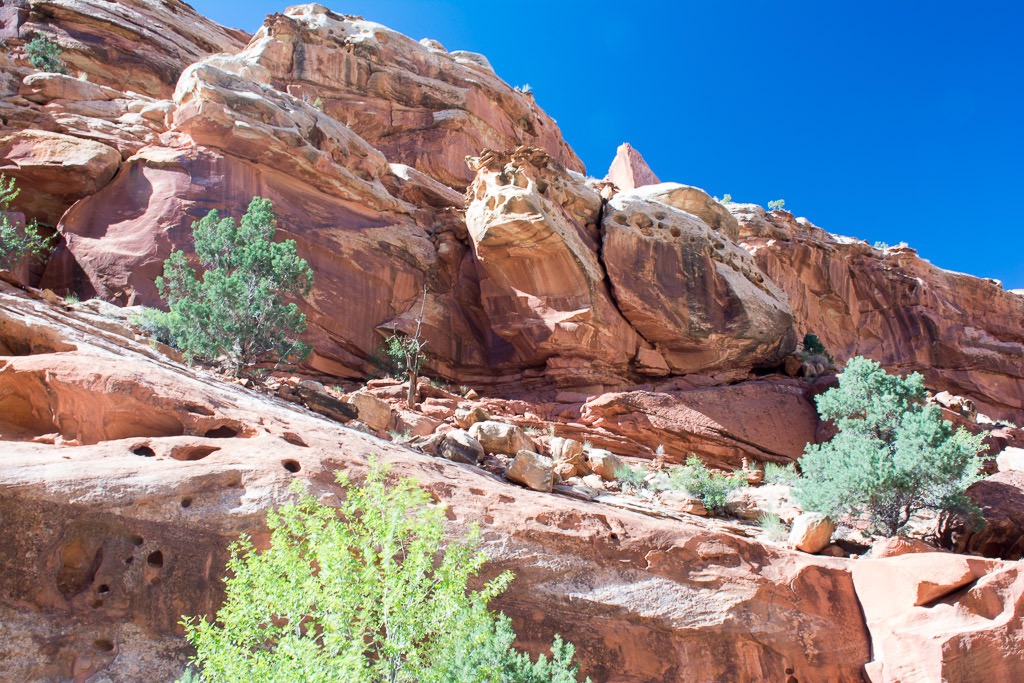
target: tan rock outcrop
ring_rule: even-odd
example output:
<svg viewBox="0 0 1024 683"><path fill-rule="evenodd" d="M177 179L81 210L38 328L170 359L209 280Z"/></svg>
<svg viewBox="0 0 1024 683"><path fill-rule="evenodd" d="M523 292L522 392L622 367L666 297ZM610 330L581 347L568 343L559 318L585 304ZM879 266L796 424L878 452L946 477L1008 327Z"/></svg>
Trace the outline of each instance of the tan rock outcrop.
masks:
<svg viewBox="0 0 1024 683"><path fill-rule="evenodd" d="M605 180L612 183L621 191L628 191L643 186L657 184L661 182L648 165L640 153L627 143L623 143L618 149L607 174Z"/></svg>
<svg viewBox="0 0 1024 683"><path fill-rule="evenodd" d="M466 219L479 277L480 298L490 328L524 364L535 366L547 362L550 375L567 383L598 384L611 377L622 376L638 350L639 338L613 304L605 284L605 272L597 253L601 198L591 189L569 175L555 159L538 149L520 148L513 152L487 152L469 162L478 175L470 190ZM503 352L499 346L491 354Z"/></svg>
<svg viewBox="0 0 1024 683"><path fill-rule="evenodd" d="M784 293L762 274L752 258L731 240L728 214L708 196L701 209L707 216L717 219L721 227L714 228L697 215L686 212L699 202L689 197L699 191L669 184L652 186L614 196L604 213L602 257L618 308L636 331L660 353L673 373L682 374L731 367L776 365L795 348L791 313ZM703 210L714 204L718 212Z"/></svg>
<svg viewBox="0 0 1024 683"><path fill-rule="evenodd" d="M833 235L785 212L766 213L758 206L733 203L728 207L740 222L741 242L753 255L763 273L787 293L799 335L813 331L840 363L854 355L865 355L900 373L920 370L931 388L970 398L988 416L1019 421L1024 411L1024 326L1024 298L991 281L940 269L918 257L914 250L903 246L878 251L863 241Z"/></svg>

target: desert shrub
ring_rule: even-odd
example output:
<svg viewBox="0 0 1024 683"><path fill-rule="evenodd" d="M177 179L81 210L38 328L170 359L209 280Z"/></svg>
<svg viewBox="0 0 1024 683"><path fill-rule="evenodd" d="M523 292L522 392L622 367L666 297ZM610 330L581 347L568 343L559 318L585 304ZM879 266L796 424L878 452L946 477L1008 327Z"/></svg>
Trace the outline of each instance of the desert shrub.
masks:
<svg viewBox="0 0 1024 683"><path fill-rule="evenodd" d="M576 683L573 646L556 637L550 658L541 656L536 663L511 648L515 636L507 618L489 611L486 604L506 588L513 577L507 571L473 591L467 586L485 562L476 527L463 539L444 545L444 510L410 479L388 482L388 470L372 462L365 484L355 487L342 473L337 476L347 495L336 510L307 495L269 515L270 548L258 553L247 536L232 544L225 603L213 623L205 618L184 618L185 634L197 651L193 660L207 683L238 683L258 680L273 683L414 683Z"/></svg>
<svg viewBox="0 0 1024 683"><path fill-rule="evenodd" d="M687 459L685 465L675 470L670 477L670 485L674 488L684 490L701 501L710 512L718 514L724 511L728 496L733 491L748 485L745 476L742 472L725 473L713 471L707 468L697 456L692 456Z"/></svg>
<svg viewBox="0 0 1024 683"><path fill-rule="evenodd" d="M43 35L39 35L25 45L25 51L28 58L33 67L43 72L66 74L67 68L61 57L62 53L60 46Z"/></svg>
<svg viewBox="0 0 1024 683"><path fill-rule="evenodd" d="M169 323L169 316L164 312L154 308L145 307L133 314L130 319L132 323L142 330L147 335L159 342L170 346L174 346L174 338Z"/></svg>
<svg viewBox="0 0 1024 683"><path fill-rule="evenodd" d="M632 491L637 491L647 487L646 473L642 467L633 467L623 463L614 473L615 478L619 481L623 488Z"/></svg>
<svg viewBox="0 0 1024 683"><path fill-rule="evenodd" d="M781 210L785 207L785 202L782 198L777 200L773 200L768 202L767 206L770 211L776 211Z"/></svg>
<svg viewBox="0 0 1024 683"><path fill-rule="evenodd" d="M764 483L769 484L778 484L792 486L798 482L800 475L797 471L794 463L790 463L783 465L771 462L766 462L764 468Z"/></svg>
<svg viewBox="0 0 1024 683"><path fill-rule="evenodd" d="M865 516L873 529L895 536L915 512L923 510L969 511L973 508L964 491L979 477L982 438L941 419L940 408L928 404L922 376L915 372L903 378L886 373L877 363L862 357L852 358L839 378L839 385L816 398L819 415L837 425L838 434L826 444L808 445L800 462L803 474L793 492L805 509L821 512L837 520L846 515Z"/></svg>
<svg viewBox="0 0 1024 683"><path fill-rule="evenodd" d="M262 359L302 360L311 350L298 339L306 329L306 318L294 302L285 303L287 298L307 295L312 288L313 274L306 261L298 256L294 240L274 243L276 217L270 200L255 197L238 225L231 217L222 219L216 210L192 225L196 253L205 272L200 279L183 251L175 251L165 262L163 275L156 280L158 289L167 302L169 310L160 324L166 325L174 344L190 360L224 360L229 369L235 372Z"/></svg>
<svg viewBox="0 0 1024 683"><path fill-rule="evenodd" d="M11 220L8 213L13 211L11 205L21 192L16 186L16 180L0 173L0 269L12 269L25 257L39 257L49 253L53 247L55 237L43 237L34 221L22 226Z"/></svg>
<svg viewBox="0 0 1024 683"><path fill-rule="evenodd" d="M813 364L829 367L834 366L835 362L832 356L818 337L812 333L806 333L803 339L801 353L801 357L804 363Z"/></svg>
<svg viewBox="0 0 1024 683"><path fill-rule="evenodd" d="M786 540L789 534L789 530L778 514L771 512L765 512L758 518L758 523L763 532L768 539L773 541L780 542Z"/></svg>

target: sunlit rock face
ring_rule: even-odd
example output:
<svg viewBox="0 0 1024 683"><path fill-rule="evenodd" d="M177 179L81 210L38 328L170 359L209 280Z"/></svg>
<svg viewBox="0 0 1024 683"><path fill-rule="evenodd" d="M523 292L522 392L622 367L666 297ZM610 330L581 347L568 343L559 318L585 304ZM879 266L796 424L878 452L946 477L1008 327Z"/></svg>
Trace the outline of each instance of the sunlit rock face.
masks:
<svg viewBox="0 0 1024 683"><path fill-rule="evenodd" d="M761 270L787 294L799 334L814 332L838 360L864 354L899 372L920 371L931 386L974 399L980 411L994 417L1020 421L1024 416L1024 297L1005 290L996 282L936 268L905 246L876 250L863 241L833 235L785 212L767 212L753 205L742 204L729 207L739 222L741 243L752 253Z"/></svg>

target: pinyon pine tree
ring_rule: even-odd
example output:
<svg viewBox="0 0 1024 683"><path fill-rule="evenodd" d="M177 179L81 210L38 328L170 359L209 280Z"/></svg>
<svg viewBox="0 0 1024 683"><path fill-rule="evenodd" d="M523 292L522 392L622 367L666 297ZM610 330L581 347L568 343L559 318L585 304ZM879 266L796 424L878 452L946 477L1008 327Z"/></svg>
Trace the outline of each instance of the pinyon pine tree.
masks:
<svg viewBox="0 0 1024 683"><path fill-rule="evenodd" d="M238 225L231 217L222 219L215 210L193 225L196 254L205 271L200 278L182 251L174 251L165 263L163 276L157 278L156 285L170 308L153 325L164 324L172 341L188 358L212 361L223 357L234 372L265 358L302 359L309 353L309 347L298 340L306 328L306 318L294 302L286 303L287 298L305 296L312 290L313 274L306 261L298 256L294 240L274 242L276 218L271 200L255 197Z"/></svg>
<svg viewBox="0 0 1024 683"><path fill-rule="evenodd" d="M900 531L914 513L923 510L970 512L973 507L964 491L979 477L982 438L941 419L940 408L927 403L928 393L918 372L903 378L887 374L877 363L862 357L852 358L839 378L839 385L816 398L820 417L834 422L839 431L834 438L821 445L808 445L799 463L803 473L794 491L805 509L821 512L837 520L846 515L865 515L873 528L892 536Z"/></svg>
<svg viewBox="0 0 1024 683"><path fill-rule="evenodd" d="M14 178L8 178L0 173L0 269L11 269L18 265L25 257L38 257L49 252L52 248L55 237L46 238L41 235L35 221L23 226L12 220L10 215L12 203L20 193Z"/></svg>

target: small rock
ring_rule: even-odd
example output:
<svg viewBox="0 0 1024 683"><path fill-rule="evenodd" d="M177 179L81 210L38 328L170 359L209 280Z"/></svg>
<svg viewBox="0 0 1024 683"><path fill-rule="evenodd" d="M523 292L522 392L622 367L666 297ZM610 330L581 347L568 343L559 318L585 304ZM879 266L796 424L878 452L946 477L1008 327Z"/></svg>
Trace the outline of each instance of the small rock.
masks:
<svg viewBox="0 0 1024 683"><path fill-rule="evenodd" d="M459 409L454 412L454 421L459 428L468 430L474 423L481 422L490 421L491 417L487 411L481 406L475 406L470 409Z"/></svg>
<svg viewBox="0 0 1024 683"><path fill-rule="evenodd" d="M456 429L446 433L439 443L437 450L438 455L451 461L474 465L484 462L485 454L482 445L465 431L460 429Z"/></svg>
<svg viewBox="0 0 1024 683"><path fill-rule="evenodd" d="M599 475L604 481L612 482L616 479L615 473L624 465L622 461L616 454L604 449L591 449L588 454L588 464L595 474Z"/></svg>
<svg viewBox="0 0 1024 683"><path fill-rule="evenodd" d="M531 451L521 450L516 455L506 475L509 480L523 485L533 490L545 492L552 492L554 483L554 463L550 458Z"/></svg>
<svg viewBox="0 0 1024 683"><path fill-rule="evenodd" d="M837 527L826 515L811 512L799 515L794 521L789 537L789 543L799 550L815 555L829 545L832 535Z"/></svg>
<svg viewBox="0 0 1024 683"><path fill-rule="evenodd" d="M1016 471L1024 471L1024 449L1016 447L1008 447L999 454L996 459L999 472Z"/></svg>
<svg viewBox="0 0 1024 683"><path fill-rule="evenodd" d="M576 467L572 462L562 461L557 463L554 467L555 473L560 481L566 481L572 478L577 474Z"/></svg>
<svg viewBox="0 0 1024 683"><path fill-rule="evenodd" d="M479 398L479 395L475 390L471 389L465 394L465 398L472 400Z"/></svg>
<svg viewBox="0 0 1024 683"><path fill-rule="evenodd" d="M593 474L582 477L582 484L599 491L605 488L604 480L598 474Z"/></svg>
<svg viewBox="0 0 1024 683"><path fill-rule="evenodd" d="M397 430L401 432L407 432L413 436L430 436L442 423L441 421L413 411L400 411L397 418Z"/></svg>
<svg viewBox="0 0 1024 683"><path fill-rule="evenodd" d="M701 501L695 497L691 496L679 491L663 491L658 494L658 502L665 507L671 510L704 517L709 515L709 512Z"/></svg>

